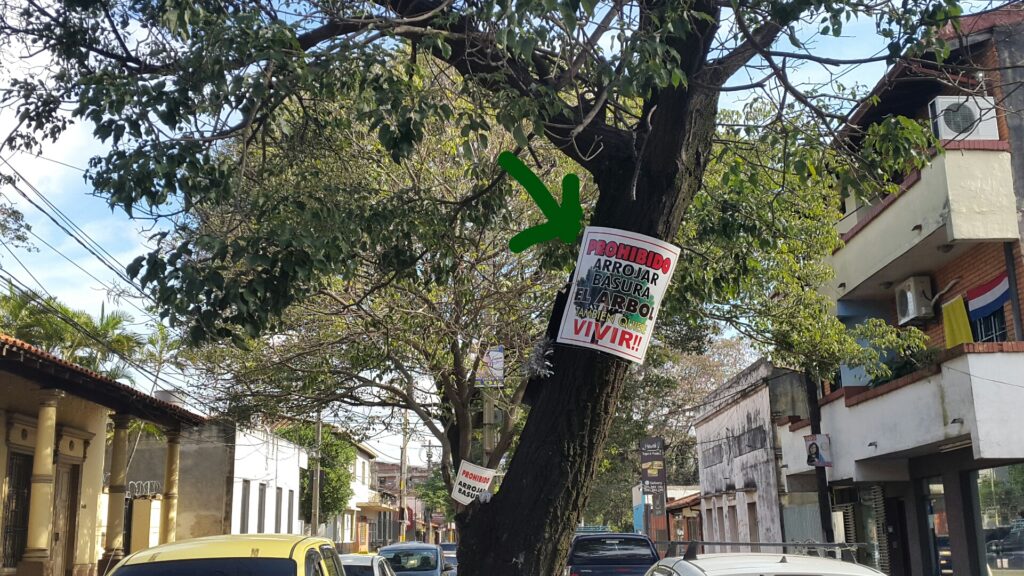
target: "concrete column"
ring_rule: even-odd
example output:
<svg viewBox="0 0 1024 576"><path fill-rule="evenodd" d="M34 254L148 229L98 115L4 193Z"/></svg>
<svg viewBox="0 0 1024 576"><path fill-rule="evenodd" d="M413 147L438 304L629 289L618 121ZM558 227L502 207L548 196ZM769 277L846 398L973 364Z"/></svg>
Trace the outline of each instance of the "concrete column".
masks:
<svg viewBox="0 0 1024 576"><path fill-rule="evenodd" d="M159 542L163 544L175 541L180 461L180 429L167 430L167 448L165 470L163 501L161 511L160 534Z"/></svg>
<svg viewBox="0 0 1024 576"><path fill-rule="evenodd" d="M124 533L127 455L128 449L128 428L131 418L123 414L117 414L113 416L114 426L114 433L112 442L106 538L103 557L99 561L98 572L101 576L109 571L124 555Z"/></svg>
<svg viewBox="0 0 1024 576"><path fill-rule="evenodd" d="M59 399L64 393L56 390L42 390L40 395L29 503L29 518L25 552L17 570L18 574L48 574L53 517L54 477L54 456L56 436L57 406Z"/></svg>

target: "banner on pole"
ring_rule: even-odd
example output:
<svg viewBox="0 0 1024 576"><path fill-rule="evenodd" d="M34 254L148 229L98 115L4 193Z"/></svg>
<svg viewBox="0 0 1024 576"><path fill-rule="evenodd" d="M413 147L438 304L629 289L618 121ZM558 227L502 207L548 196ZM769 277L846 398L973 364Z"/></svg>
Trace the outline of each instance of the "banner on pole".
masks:
<svg viewBox="0 0 1024 576"><path fill-rule="evenodd" d="M503 381L504 375L504 346L488 348L476 369L475 380L482 383Z"/></svg>
<svg viewBox="0 0 1024 576"><path fill-rule="evenodd" d="M488 489L496 471L472 464L462 459L451 495L453 499L462 504L468 505L481 493Z"/></svg>
<svg viewBox="0 0 1024 576"><path fill-rule="evenodd" d="M586 227L578 257L570 300L565 307L556 342L590 348L616 355L638 363L643 363L653 331L658 310L675 268L680 248L651 237L612 228Z"/></svg>
<svg viewBox="0 0 1024 576"><path fill-rule="evenodd" d="M807 465L814 467L832 467L832 462L830 444L830 438L828 434L804 435L807 457Z"/></svg>

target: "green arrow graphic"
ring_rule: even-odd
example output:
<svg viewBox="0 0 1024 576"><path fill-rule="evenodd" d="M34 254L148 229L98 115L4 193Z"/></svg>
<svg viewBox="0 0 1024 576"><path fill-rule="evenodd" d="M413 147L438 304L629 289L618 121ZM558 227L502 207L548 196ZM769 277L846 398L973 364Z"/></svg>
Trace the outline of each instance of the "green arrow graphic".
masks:
<svg viewBox="0 0 1024 576"><path fill-rule="evenodd" d="M498 158L499 165L526 189L547 218L548 222L526 229L510 239L509 248L514 253L519 253L534 245L557 237L567 244L574 243L580 231L582 216L582 209L580 201L580 181L576 174L566 174L562 181L562 205L558 204L548 189L535 173L514 154L507 151L501 153Z"/></svg>

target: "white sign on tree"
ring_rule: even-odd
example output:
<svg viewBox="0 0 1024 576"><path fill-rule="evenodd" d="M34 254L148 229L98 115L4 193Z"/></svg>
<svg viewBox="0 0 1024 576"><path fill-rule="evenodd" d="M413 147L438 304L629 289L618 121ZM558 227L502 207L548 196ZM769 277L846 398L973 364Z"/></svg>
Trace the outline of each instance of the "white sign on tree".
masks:
<svg viewBox="0 0 1024 576"><path fill-rule="evenodd" d="M456 477L451 497L463 505L468 505L481 493L488 489L495 474L495 470L475 465L463 459Z"/></svg>
<svg viewBox="0 0 1024 576"><path fill-rule="evenodd" d="M586 227L577 262L571 297L565 308L556 342L590 348L616 355L638 363L643 362L651 339L659 307L676 266L680 248L651 237L622 230L599 227Z"/></svg>

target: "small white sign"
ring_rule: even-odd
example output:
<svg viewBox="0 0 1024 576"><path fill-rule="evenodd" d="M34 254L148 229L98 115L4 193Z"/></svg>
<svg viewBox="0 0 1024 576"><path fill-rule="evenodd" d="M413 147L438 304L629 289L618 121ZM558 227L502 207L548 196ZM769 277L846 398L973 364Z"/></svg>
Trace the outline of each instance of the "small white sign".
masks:
<svg viewBox="0 0 1024 576"><path fill-rule="evenodd" d="M557 342L595 349L643 364L661 302L675 269L680 251L678 247L648 236L622 230L599 227L586 227L578 257L572 290L561 321Z"/></svg>
<svg viewBox="0 0 1024 576"><path fill-rule="evenodd" d="M465 505L470 504L481 492L488 490L496 470L478 466L463 460L460 466L451 495L453 499Z"/></svg>

